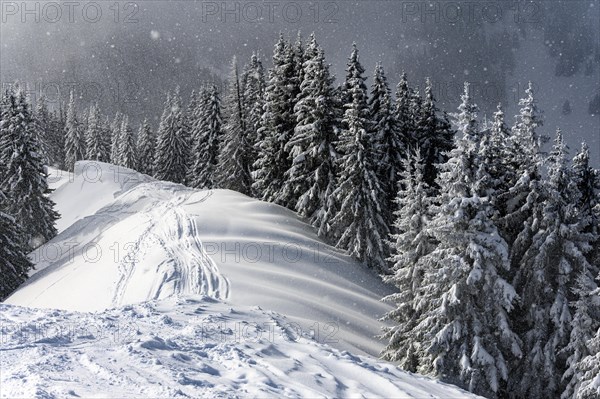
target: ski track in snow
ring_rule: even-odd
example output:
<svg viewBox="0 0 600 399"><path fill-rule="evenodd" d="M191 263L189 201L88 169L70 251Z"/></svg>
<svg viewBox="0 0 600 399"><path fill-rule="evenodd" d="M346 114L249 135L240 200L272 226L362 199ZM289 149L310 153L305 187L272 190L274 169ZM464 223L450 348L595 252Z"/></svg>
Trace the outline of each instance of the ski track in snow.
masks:
<svg viewBox="0 0 600 399"><path fill-rule="evenodd" d="M189 293L189 294L201 294L218 299L225 299L229 298L230 284L227 278L221 275L215 263L207 254L198 235L198 230L195 220L188 215L181 205L187 202L195 195L203 195L199 199L192 201L193 205L202 203L212 196L212 190L200 192L196 191L189 191L166 202L158 200L151 206L151 210L143 215L148 221L148 226L130 247L127 253L119 263L118 267L119 275L112 301L114 306L123 305L123 299L137 267L142 264L148 249L155 245L159 245L167 255L164 261L157 266L156 274L161 277L152 291L153 297L148 299L159 299L165 287L172 288L166 295Z"/></svg>

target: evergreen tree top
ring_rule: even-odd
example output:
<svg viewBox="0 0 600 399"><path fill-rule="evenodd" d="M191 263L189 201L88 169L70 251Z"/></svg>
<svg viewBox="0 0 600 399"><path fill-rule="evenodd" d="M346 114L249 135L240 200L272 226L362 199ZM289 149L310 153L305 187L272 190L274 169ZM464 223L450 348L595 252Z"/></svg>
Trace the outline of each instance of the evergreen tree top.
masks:
<svg viewBox="0 0 600 399"><path fill-rule="evenodd" d="M425 103L433 105L435 102L435 98L433 94L433 89L431 80L428 76L426 79L425 94Z"/></svg>
<svg viewBox="0 0 600 399"><path fill-rule="evenodd" d="M567 163L568 165L568 147L564 141L563 135L561 129L558 128L555 136L553 148L548 158L549 168L548 172L551 184L555 184L557 185L561 184L560 180L564 178L568 170Z"/></svg>
<svg viewBox="0 0 600 399"><path fill-rule="evenodd" d="M358 49L355 42L353 46L351 54L348 60L346 71L346 78L342 86L343 103L347 104L352 101L351 95L350 91L352 87L356 87L357 84L366 90L366 86L364 82L366 81L366 77L363 75L365 71L359 60L359 54Z"/></svg>
<svg viewBox="0 0 600 399"><path fill-rule="evenodd" d="M297 35L296 40L294 44L294 49L295 55L300 57L303 55L304 51L304 45L303 40L300 29L297 33Z"/></svg>
<svg viewBox="0 0 600 399"><path fill-rule="evenodd" d="M471 97L469 88L470 84L465 81L463 94L461 96L461 103L458 108L459 112L454 115L456 124L458 129L463 135L463 137L473 144L477 143L476 137L479 131L479 128L477 118L478 107L473 101Z"/></svg>
<svg viewBox="0 0 600 399"><path fill-rule="evenodd" d="M492 130L499 132L505 132L506 130L505 119L505 115L502 108L502 104L500 102L497 106L496 113L495 111L493 117L494 115L492 126Z"/></svg>
<svg viewBox="0 0 600 399"><path fill-rule="evenodd" d="M391 98L390 91L382 64L378 62L375 67L373 75L373 82L371 86L371 95L369 99L372 114L378 113L384 107L388 113L391 106Z"/></svg>
<svg viewBox="0 0 600 399"><path fill-rule="evenodd" d="M350 76L355 77L362 75L365 71L360 63L359 56L359 51L356 43L354 41L352 45L352 50L347 66L348 66L347 70Z"/></svg>
<svg viewBox="0 0 600 399"><path fill-rule="evenodd" d="M402 72L400 80L396 88L396 97L398 101L402 98L408 97L409 93L409 88L408 84L407 75L405 72Z"/></svg>

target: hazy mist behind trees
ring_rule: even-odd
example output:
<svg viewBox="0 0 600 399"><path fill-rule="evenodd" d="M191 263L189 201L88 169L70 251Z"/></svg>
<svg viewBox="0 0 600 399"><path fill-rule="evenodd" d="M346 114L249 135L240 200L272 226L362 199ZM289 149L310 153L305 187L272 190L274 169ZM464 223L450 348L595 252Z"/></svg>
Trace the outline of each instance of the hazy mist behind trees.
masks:
<svg viewBox="0 0 600 399"><path fill-rule="evenodd" d="M369 73L379 60L387 69L390 85L396 85L403 70L416 87L423 88L426 76L432 77L434 93L443 109L455 110L464 80L469 81L482 112L490 116L498 102L505 104L508 123L516 112L518 97L530 79L536 87L548 132L560 126L570 147L575 150L584 139L589 143L593 164L600 164L600 117L597 111L600 93L600 29L596 23L600 18L600 4L595 1L472 2L454 2L320 1L314 2L279 0L275 2L245 1L190 1L76 2L70 7L67 2L1 2L0 75L3 86L18 80L29 84L33 100L43 92L56 107L59 90L66 103L70 88L75 88L81 98L80 105L97 100L105 113L112 114L119 109L130 116L134 125L146 117L156 127L161 112L164 93L180 84L183 100L188 101L191 90L208 80L222 86L230 59L235 54L243 65L256 50L269 68L273 44L280 31L294 38L299 29L305 37L316 31L339 84L353 40L361 48L362 62ZM565 115L561 108L568 99L573 112ZM26 3L30 14L23 12Z"/></svg>

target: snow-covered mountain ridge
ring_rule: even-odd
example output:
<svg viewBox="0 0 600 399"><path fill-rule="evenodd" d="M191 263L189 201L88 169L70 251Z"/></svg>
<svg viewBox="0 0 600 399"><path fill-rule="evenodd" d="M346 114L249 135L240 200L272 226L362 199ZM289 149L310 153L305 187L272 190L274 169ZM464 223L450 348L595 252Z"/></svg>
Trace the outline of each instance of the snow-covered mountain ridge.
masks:
<svg viewBox="0 0 600 399"><path fill-rule="evenodd" d="M400 371L394 365L373 359L385 344L376 338L382 323L377 319L391 308L378 300L391 291L373 273L340 252L322 243L308 226L291 211L226 190L194 190L103 163L79 161L74 174L52 170L53 199L62 216L58 223L59 235L31 254L37 265L30 279L0 306L2 332L0 397L193 397L236 396L339 397L358 396L401 397L473 397L459 389Z"/></svg>

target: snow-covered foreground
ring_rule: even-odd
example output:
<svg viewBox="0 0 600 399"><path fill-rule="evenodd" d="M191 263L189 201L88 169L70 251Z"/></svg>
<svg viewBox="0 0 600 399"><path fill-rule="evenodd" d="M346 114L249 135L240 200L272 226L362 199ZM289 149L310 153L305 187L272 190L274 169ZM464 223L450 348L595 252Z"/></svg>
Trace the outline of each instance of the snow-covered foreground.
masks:
<svg viewBox="0 0 600 399"><path fill-rule="evenodd" d="M149 398L192 397L315 397L455 398L472 397L453 387L400 371L391 364L337 350L299 335L300 330L284 316L256 307L234 307L203 296L185 296L128 305L99 313L81 313L66 311L47 311L0 304L0 311L5 319L1 358L2 373L1 396L12 398L26 397L47 398L80 397Z"/></svg>
<svg viewBox="0 0 600 399"><path fill-rule="evenodd" d="M318 239L311 228L286 209L225 190L194 190L175 184L157 181L133 171L95 162L79 162L74 176L54 169L52 176L53 198L61 215L58 236L32 254L37 266L31 278L0 307L2 330L0 397L80 397L265 396L293 396L470 397L458 389L402 372L391 364L372 360L384 346L376 337L382 325L377 319L390 309L378 299L390 292L377 276Z"/></svg>

